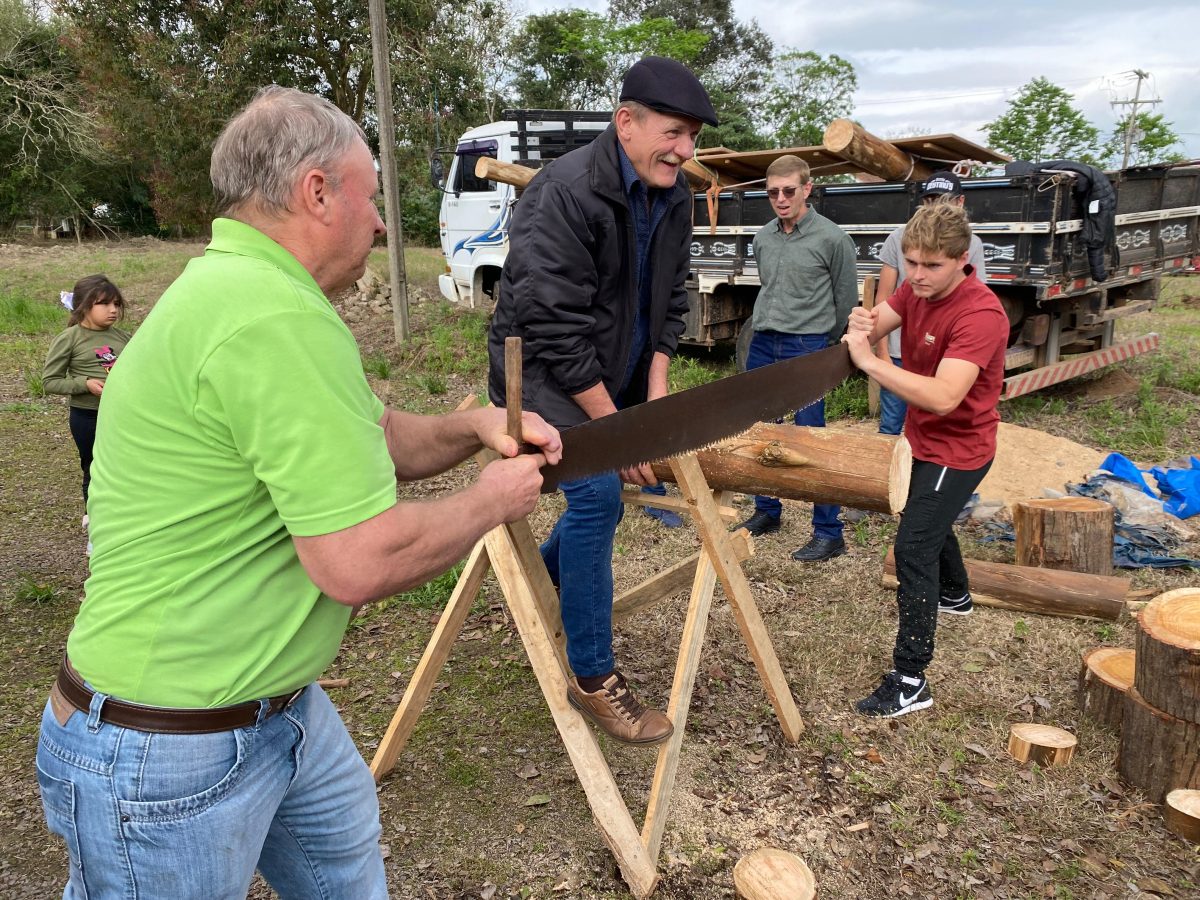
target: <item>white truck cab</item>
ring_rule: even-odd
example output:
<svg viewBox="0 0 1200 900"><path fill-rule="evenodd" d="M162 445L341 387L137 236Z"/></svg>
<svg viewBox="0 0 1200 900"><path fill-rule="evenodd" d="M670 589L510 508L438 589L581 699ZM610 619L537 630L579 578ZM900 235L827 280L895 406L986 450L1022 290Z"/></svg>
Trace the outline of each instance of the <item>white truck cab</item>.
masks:
<svg viewBox="0 0 1200 900"><path fill-rule="evenodd" d="M485 156L507 163L536 167L592 140L608 125L610 113L540 110L504 110L505 119L467 130L452 149L441 150L431 164L434 182L443 192L439 221L440 244L446 263L446 272L438 278L440 291L448 301L473 307L495 300L495 290L508 249L508 229L517 190L509 185L476 177L474 169L479 158ZM441 153L453 154L448 173L442 178Z"/></svg>

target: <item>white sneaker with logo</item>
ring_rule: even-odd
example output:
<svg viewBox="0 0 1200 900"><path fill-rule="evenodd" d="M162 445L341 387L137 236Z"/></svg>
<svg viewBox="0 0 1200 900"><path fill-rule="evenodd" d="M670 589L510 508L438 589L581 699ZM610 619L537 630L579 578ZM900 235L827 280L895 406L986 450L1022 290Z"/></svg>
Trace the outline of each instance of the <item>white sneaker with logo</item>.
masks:
<svg viewBox="0 0 1200 900"><path fill-rule="evenodd" d="M873 693L856 704L856 709L863 715L874 717L895 717L930 707L933 703L927 680L922 676L915 677L902 675L894 670L882 676L880 684Z"/></svg>

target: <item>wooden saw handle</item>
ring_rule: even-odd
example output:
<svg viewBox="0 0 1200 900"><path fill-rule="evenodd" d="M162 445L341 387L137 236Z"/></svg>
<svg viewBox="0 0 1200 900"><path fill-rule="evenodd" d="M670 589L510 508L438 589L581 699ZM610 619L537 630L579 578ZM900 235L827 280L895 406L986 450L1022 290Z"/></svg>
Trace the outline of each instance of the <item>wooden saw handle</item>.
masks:
<svg viewBox="0 0 1200 900"><path fill-rule="evenodd" d="M520 337L513 336L505 338L505 368L506 390L507 431L520 447L522 443L522 380L523 364L522 341Z"/></svg>

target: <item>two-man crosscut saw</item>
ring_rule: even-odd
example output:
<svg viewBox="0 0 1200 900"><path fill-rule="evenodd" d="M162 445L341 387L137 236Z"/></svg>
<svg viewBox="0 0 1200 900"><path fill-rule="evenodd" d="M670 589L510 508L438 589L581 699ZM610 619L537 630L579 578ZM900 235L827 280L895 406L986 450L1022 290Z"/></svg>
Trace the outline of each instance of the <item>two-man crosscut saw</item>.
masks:
<svg viewBox="0 0 1200 900"><path fill-rule="evenodd" d="M854 371L846 344L839 344L813 354L778 362L632 407L562 431L563 454L560 464L543 469L543 493L555 490L561 483L697 450L744 431L759 421L770 421L818 401Z"/></svg>

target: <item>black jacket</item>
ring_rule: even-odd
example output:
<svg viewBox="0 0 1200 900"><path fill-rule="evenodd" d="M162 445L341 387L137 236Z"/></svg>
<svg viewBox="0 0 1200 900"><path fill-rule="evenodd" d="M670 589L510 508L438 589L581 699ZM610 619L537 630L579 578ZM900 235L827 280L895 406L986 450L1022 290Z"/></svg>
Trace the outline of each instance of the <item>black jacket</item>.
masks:
<svg viewBox="0 0 1200 900"><path fill-rule="evenodd" d="M534 177L515 207L510 233L510 243L489 338L489 395L494 404L505 406L504 339L515 335L524 339L523 406L560 428L583 423L589 417L571 397L601 382L612 396L620 389L630 354L638 300L635 278L636 237L621 174L615 129L611 126L594 141L551 162ZM691 193L681 172L664 214L650 241L649 258L651 285L650 340L624 399L626 405L645 400L650 359L655 350L674 356L688 306L685 283L690 267Z"/></svg>

